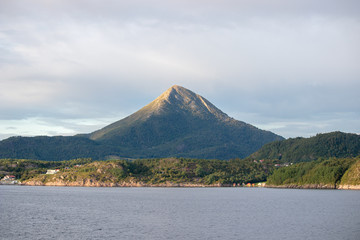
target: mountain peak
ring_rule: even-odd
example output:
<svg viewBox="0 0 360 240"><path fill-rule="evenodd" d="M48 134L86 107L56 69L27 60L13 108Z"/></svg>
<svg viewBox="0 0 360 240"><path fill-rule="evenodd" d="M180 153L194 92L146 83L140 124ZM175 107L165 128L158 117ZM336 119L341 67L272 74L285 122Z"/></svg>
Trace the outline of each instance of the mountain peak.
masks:
<svg viewBox="0 0 360 240"><path fill-rule="evenodd" d="M190 90L178 85L173 85L150 103L131 115L104 128L90 134L90 139L97 139L102 138L106 135L113 132L116 128L119 132L123 127L133 125L134 123L147 121L152 117L158 117L171 115L176 116L182 115L191 116L200 119L211 119L225 122L229 122L234 120L217 108L206 99Z"/></svg>
<svg viewBox="0 0 360 240"><path fill-rule="evenodd" d="M170 99L175 97L176 98L189 98L194 97L198 94L196 94L189 90L181 86L177 85L174 85L168 89L164 92L156 99L153 101L162 101L162 100L170 102Z"/></svg>
<svg viewBox="0 0 360 240"><path fill-rule="evenodd" d="M157 98L153 101L166 101L170 102L170 98L173 97L175 96L173 95L178 95L183 96L195 94L189 90L181 86L177 85L174 85L168 89L164 92Z"/></svg>
<svg viewBox="0 0 360 240"><path fill-rule="evenodd" d="M174 85L168 89L162 94L152 102L143 108L143 110L149 110L156 114L162 113L165 111L173 110L174 111L180 112L180 111L194 114L202 118L208 118L209 116L213 116L219 119L225 119L229 118L227 115L217 108L207 100L203 97L183 87L178 85Z"/></svg>

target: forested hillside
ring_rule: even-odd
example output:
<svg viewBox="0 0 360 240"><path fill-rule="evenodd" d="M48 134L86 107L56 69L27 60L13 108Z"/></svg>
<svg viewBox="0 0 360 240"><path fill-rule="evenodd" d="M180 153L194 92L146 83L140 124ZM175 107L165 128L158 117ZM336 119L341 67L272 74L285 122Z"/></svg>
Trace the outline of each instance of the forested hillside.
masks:
<svg viewBox="0 0 360 240"><path fill-rule="evenodd" d="M359 171L360 156L356 158L340 158L320 159L316 161L299 163L286 167L275 170L273 174L268 177L266 185L299 188L335 188L341 184L351 183L356 185L359 181L359 175L354 176L354 173ZM350 172L346 172L350 169Z"/></svg>
<svg viewBox="0 0 360 240"><path fill-rule="evenodd" d="M250 159L277 159L283 162L291 162L291 163L312 161L321 157L326 158L335 157L339 158L350 157L355 157L360 155L360 136L356 134L337 132L331 132L333 133L320 134L310 138L292 138L282 141L278 141L266 144L261 149L250 156Z"/></svg>
<svg viewBox="0 0 360 240"><path fill-rule="evenodd" d="M340 185L345 186L360 186L360 161L358 157L358 160L346 171L341 180Z"/></svg>
<svg viewBox="0 0 360 240"><path fill-rule="evenodd" d="M81 137L70 137L56 136L54 137L42 136L36 137L13 137L0 141L0 158L32 159L57 161L74 159L77 158L84 158L103 159L107 156L117 152L113 147L105 145L101 145L98 143L89 139Z"/></svg>

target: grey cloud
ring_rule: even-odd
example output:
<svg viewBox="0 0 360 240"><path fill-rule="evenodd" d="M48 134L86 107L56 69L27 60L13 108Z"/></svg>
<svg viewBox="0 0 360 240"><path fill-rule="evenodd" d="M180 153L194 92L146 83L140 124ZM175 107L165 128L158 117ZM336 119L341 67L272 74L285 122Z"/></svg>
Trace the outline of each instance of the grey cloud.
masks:
<svg viewBox="0 0 360 240"><path fill-rule="evenodd" d="M214 1L101 1L27 1L26 7L21 1L0 1L0 81L1 119L27 119L34 117L53 119L109 118L120 117L133 112L155 98L173 84L179 84L203 95L226 112L248 112L272 122L307 122L311 126L311 118L325 112L329 118L334 113L359 113L359 98L356 91L359 87L360 37L360 1ZM340 128L340 121L334 121L327 124ZM351 121L352 130L357 131L358 126ZM286 129L290 132L292 127L289 123ZM80 129L74 124L68 128ZM298 126L298 135L303 131ZM250 118L255 123L260 122Z"/></svg>

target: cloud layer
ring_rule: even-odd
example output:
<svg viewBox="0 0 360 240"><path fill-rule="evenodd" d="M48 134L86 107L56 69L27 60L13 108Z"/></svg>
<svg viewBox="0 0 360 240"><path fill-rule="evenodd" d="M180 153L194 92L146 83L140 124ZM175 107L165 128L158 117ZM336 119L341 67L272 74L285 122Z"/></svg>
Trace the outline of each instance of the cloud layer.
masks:
<svg viewBox="0 0 360 240"><path fill-rule="evenodd" d="M89 132L132 113L155 98L173 84L179 84L201 94L231 116L288 137L309 136L317 133L337 130L359 133L360 99L358 92L360 88L360 45L360 5L358 1L214 1L100 1L61 1L29 0L26 4L21 1L5 0L0 2L0 130L0 138L16 135L51 135Z"/></svg>

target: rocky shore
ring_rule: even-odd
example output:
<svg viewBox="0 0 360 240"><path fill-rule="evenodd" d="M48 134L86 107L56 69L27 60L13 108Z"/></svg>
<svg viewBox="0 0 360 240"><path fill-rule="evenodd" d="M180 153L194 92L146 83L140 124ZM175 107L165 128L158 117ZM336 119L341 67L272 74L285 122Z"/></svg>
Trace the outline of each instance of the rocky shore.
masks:
<svg viewBox="0 0 360 240"><path fill-rule="evenodd" d="M90 179L85 180L71 182L60 180L48 182L29 180L20 184L20 185L35 186L57 186L80 187L187 187L191 188L206 187L234 187L230 184L213 184L209 185L196 183L179 183L169 182L153 184L149 183L139 182L120 182L116 183L110 182L104 182L94 181ZM327 184L307 184L303 185L289 184L287 185L266 185L263 187L270 188L275 188L298 189L330 189L353 190L360 190L360 185L338 185L338 186Z"/></svg>
<svg viewBox="0 0 360 240"><path fill-rule="evenodd" d="M48 182L36 181L30 180L22 183L22 185L33 186L62 186L85 187L231 187L231 184L212 184L210 185L194 183L177 183L169 182L153 184L141 182L120 182L116 183L110 182L104 182L94 181L90 179L85 180L69 182L61 180L54 181Z"/></svg>
<svg viewBox="0 0 360 240"><path fill-rule="evenodd" d="M360 185L340 185L324 184L306 184L302 185L292 184L288 184L286 185L267 185L264 187L269 188L279 188L298 189L333 189L352 190L360 190Z"/></svg>
<svg viewBox="0 0 360 240"><path fill-rule="evenodd" d="M269 188L283 188L300 189L337 189L335 185L328 184L322 185L324 184L306 184L302 185L292 184L288 184L284 185L267 185L264 187Z"/></svg>
<svg viewBox="0 0 360 240"><path fill-rule="evenodd" d="M338 189L349 190L360 190L360 185L340 185L339 184Z"/></svg>

